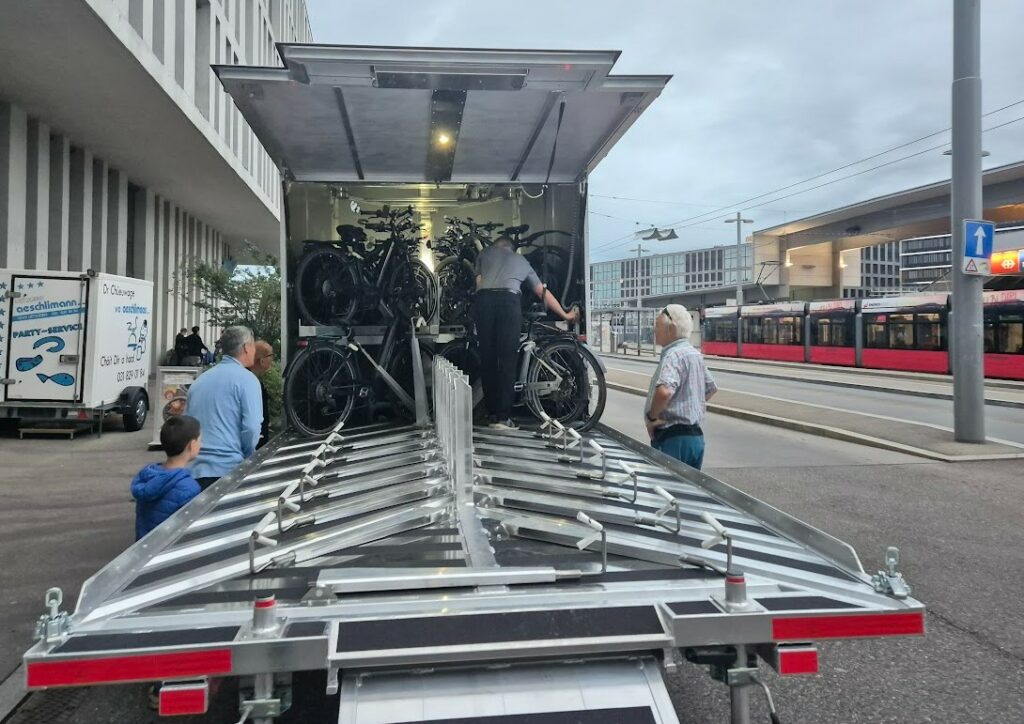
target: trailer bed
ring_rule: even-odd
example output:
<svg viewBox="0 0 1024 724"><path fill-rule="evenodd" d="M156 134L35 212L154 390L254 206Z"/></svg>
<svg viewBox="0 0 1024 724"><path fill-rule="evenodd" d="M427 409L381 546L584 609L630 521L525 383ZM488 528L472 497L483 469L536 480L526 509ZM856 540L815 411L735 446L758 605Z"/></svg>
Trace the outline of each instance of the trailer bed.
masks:
<svg viewBox="0 0 1024 724"><path fill-rule="evenodd" d="M436 360L433 381L435 421L418 425L367 427L311 440L283 434L86 582L72 617L44 616L39 642L24 656L30 688L140 681L174 681L326 669L331 694L346 680L400 672L619 659L676 664L683 650L701 664L700 651L755 652L783 673L816 673L818 640L923 634L924 606L913 598L878 592L849 546L737 490L600 424L582 436L550 424L540 431L500 431L470 426L470 388L448 363ZM728 546L709 520L723 527L731 540L733 563L728 566ZM726 593L738 579L747 590L741 601Z"/></svg>

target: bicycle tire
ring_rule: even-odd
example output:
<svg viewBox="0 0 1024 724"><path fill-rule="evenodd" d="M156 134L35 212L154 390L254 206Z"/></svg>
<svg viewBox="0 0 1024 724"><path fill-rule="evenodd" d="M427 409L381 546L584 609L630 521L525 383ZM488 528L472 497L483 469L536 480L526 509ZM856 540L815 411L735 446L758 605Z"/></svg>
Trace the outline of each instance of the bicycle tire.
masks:
<svg viewBox="0 0 1024 724"><path fill-rule="evenodd" d="M439 288L437 278L421 259L413 258L403 265L396 267L387 279L387 287L396 302L397 311L410 318L421 317L429 323L433 318L438 306Z"/></svg>
<svg viewBox="0 0 1024 724"><path fill-rule="evenodd" d="M472 296L475 286L475 269L470 261L457 256L448 256L438 263L435 273L438 282L439 292L438 311L440 323L444 325L463 323L469 319L472 302Z"/></svg>
<svg viewBox="0 0 1024 724"><path fill-rule="evenodd" d="M540 420L543 413L567 426L571 426L580 431L588 430L599 421L607 401L607 385L601 365L589 350L568 339L558 339L547 343L541 342L530 363L527 374L525 400L532 414ZM562 384L555 393L542 394L531 386L544 381L550 373L545 365L550 365L563 376ZM587 394L583 394L578 378L588 376Z"/></svg>
<svg viewBox="0 0 1024 724"><path fill-rule="evenodd" d="M347 350L332 343L314 345L300 351L290 366L284 385L284 406L290 427L306 436L315 436L329 433L337 423L347 421L352 414L356 401L360 396L361 386L358 369Z"/></svg>
<svg viewBox="0 0 1024 724"><path fill-rule="evenodd" d="M571 273L569 268L568 253L560 247L550 245L534 248L525 257L537 274L541 281L553 294L557 294L564 286Z"/></svg>
<svg viewBox="0 0 1024 724"><path fill-rule="evenodd" d="M344 325L352 321L357 310L359 299L360 275L356 263L340 250L327 246L316 246L304 254L296 269L295 298L300 315L310 324L318 326Z"/></svg>

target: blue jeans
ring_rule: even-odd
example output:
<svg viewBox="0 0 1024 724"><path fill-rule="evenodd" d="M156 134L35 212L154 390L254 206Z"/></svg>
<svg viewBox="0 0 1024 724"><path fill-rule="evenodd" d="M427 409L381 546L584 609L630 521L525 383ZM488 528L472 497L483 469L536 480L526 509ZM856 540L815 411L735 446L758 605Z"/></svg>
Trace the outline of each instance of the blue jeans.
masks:
<svg viewBox="0 0 1024 724"><path fill-rule="evenodd" d="M661 441L652 441L650 445L661 452L699 470L702 466L705 447L704 436L697 436L677 435Z"/></svg>

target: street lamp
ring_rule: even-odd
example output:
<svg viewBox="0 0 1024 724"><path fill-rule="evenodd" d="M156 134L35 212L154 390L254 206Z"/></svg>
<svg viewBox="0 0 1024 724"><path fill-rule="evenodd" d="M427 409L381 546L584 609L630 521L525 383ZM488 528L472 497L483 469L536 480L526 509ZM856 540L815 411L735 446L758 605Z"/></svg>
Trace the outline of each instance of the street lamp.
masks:
<svg viewBox="0 0 1024 724"><path fill-rule="evenodd" d="M742 306L743 302L743 277L741 271L742 243L742 224L747 223L753 223L753 220L743 218L741 212L736 212L735 218L725 220L725 223L735 223L736 225L736 286L736 303L737 307Z"/></svg>

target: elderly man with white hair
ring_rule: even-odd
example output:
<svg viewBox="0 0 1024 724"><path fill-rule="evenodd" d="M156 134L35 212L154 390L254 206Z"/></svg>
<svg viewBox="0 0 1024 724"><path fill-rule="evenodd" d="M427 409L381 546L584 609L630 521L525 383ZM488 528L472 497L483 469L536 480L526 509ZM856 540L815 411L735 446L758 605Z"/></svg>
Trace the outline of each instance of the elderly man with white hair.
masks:
<svg viewBox="0 0 1024 724"><path fill-rule="evenodd" d="M262 393L258 379L248 368L254 365L257 347L252 331L246 326L233 326L226 329L221 337L222 359L216 366L200 375L188 390L187 413L199 421L203 432L203 443L199 455L193 463L192 473L203 491L255 452L263 419Z"/></svg>
<svg viewBox="0 0 1024 724"><path fill-rule="evenodd" d="M701 425L706 413L706 403L719 389L706 367L702 354L688 341L693 329L692 317L684 305L670 304L659 313L655 321L655 342L662 347L660 361L651 381L644 411L647 430L654 448L699 470L702 466L705 444Z"/></svg>

